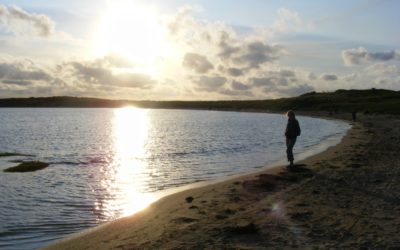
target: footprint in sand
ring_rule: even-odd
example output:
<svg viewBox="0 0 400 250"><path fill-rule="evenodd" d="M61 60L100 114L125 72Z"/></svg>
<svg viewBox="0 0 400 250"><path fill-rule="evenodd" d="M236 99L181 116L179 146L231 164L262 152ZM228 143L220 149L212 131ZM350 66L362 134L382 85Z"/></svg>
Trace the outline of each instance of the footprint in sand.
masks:
<svg viewBox="0 0 400 250"><path fill-rule="evenodd" d="M309 220L310 218L313 214L313 212L309 211L305 212L300 212L291 214L290 217L294 220L302 221Z"/></svg>
<svg viewBox="0 0 400 250"><path fill-rule="evenodd" d="M310 204L302 203L297 203L296 206L301 207L308 207L309 205Z"/></svg>
<svg viewBox="0 0 400 250"><path fill-rule="evenodd" d="M245 223L241 222L243 223L238 223L237 225L230 227L223 228L226 229L224 230L230 233L243 235L244 234L257 234L259 231L259 229L256 224L247 222Z"/></svg>
<svg viewBox="0 0 400 250"><path fill-rule="evenodd" d="M226 219L231 215L234 215L236 212L236 210L229 209L225 209L225 210L216 215L215 218L219 220Z"/></svg>
<svg viewBox="0 0 400 250"><path fill-rule="evenodd" d="M188 217L181 217L174 219L171 221L177 224L187 224L191 223L196 222L199 220L194 218Z"/></svg>

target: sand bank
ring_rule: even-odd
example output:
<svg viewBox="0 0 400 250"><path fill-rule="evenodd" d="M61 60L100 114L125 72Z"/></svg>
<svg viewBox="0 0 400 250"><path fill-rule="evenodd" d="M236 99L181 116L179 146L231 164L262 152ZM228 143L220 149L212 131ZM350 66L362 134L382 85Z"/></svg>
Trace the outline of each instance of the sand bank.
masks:
<svg viewBox="0 0 400 250"><path fill-rule="evenodd" d="M261 172L245 175L225 181L183 191L163 198L137 214L92 229L73 237L59 241L45 249L218 249L249 249L334 248L343 249L347 248L384 249L400 247L400 239L398 235L400 228L400 159L398 155L400 147L400 121L398 117L380 116L359 116L358 121L343 139L341 143L319 154L298 162L296 170L288 172L284 166Z"/></svg>

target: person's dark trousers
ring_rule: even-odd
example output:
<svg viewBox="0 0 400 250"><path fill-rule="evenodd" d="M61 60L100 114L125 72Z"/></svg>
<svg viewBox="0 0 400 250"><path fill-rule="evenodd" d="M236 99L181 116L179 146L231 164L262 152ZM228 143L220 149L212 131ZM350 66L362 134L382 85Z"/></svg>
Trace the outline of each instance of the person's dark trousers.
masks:
<svg viewBox="0 0 400 250"><path fill-rule="evenodd" d="M293 152L293 148L295 144L297 138L296 137L292 138L286 137L286 141L287 151L286 149L287 154L287 158L290 163L293 164L294 159Z"/></svg>

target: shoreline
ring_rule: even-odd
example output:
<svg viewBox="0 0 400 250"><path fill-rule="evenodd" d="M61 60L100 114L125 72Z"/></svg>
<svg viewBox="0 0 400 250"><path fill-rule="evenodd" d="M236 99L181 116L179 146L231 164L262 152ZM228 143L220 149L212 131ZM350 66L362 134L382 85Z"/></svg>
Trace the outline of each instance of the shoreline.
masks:
<svg viewBox="0 0 400 250"><path fill-rule="evenodd" d="M127 223L134 224L143 217L147 216L160 207L163 207L165 203L169 203L173 200L180 198L184 196L191 197L189 193L195 191L205 189L210 189L215 190L218 186L234 182L239 182L256 178L257 176L265 174L270 175L275 175L286 170L287 167L277 162L275 163L269 164L258 169L254 169L250 172L240 173L225 177L207 181L203 181L189 184L179 187L171 188L153 202L147 207L131 215L114 220L92 228L86 229L80 232L74 233L56 241L40 249L46 250L47 249L99 249L97 245L92 245L91 248L87 246L80 246L82 241L87 242L87 237L92 238L92 234L96 234L104 232L109 232L111 226L113 232L115 227L120 227L117 225ZM304 162L315 157L319 158L330 151L342 145L353 128L352 125L337 144L328 147L318 153L306 156L295 164L303 166ZM299 113L299 115L323 119L334 120L351 124L350 121L340 118L322 116L318 114ZM244 112L239 110L222 110L220 111L233 112ZM108 247L100 247L100 249L108 249Z"/></svg>
<svg viewBox="0 0 400 250"><path fill-rule="evenodd" d="M358 120L339 144L297 163L297 170L289 172L282 166L267 170L262 170L198 188L189 189L160 199L146 209L131 216L125 217L53 243L44 249L226 249L292 249L296 248L375 249L400 249L398 234L400 230L400 201L398 197L400 176L400 160L397 156L400 149L400 120L398 116L384 115L359 115ZM333 118L349 120L349 114L329 116Z"/></svg>
<svg viewBox="0 0 400 250"><path fill-rule="evenodd" d="M172 223L174 228L179 227L188 227L196 223L200 220L191 216L180 216L173 220L170 210L180 211L185 205L189 207L182 211L189 212L197 211L200 215L205 212L201 212L199 206L194 205L200 198L195 196L203 197L199 193L215 193L215 189L230 190L239 188L236 186L242 186L241 189L249 189L245 185L253 185L259 181L263 187L263 181L266 186L272 183L269 191L266 192L270 197L293 185L292 183L275 183L278 181L272 179L268 180L262 180L263 176L278 176L282 173L287 173L284 166L278 165L269 165L248 173L244 173L213 181L208 181L204 183L195 183L186 187L176 188L182 191L176 191L161 198L153 203L147 208L131 216L125 217L72 235L66 238L56 241L43 249L105 249L117 247L115 244L119 238L115 233L125 235L129 230L133 239L141 238L143 242L135 240L136 245L132 243L126 244L116 244L123 249L126 245L127 249L146 248L156 247L149 242L143 235L148 227L153 227L154 222L149 222L156 219L164 216L164 223L157 222L156 225L165 224L167 220ZM354 140L351 137L357 136L358 131L360 124L356 124L346 132L347 133L337 145L331 146L323 151L311 156L306 157L298 162L299 169L308 169L307 166L323 158L330 158L337 151L354 144ZM223 221L225 217L229 217L236 214L236 210L228 208L226 212L209 219ZM244 226L237 226L236 230L252 230L252 226L255 222L241 222ZM341 117L322 117L318 114L315 115L298 113L301 115L305 115L318 118L339 120L347 122ZM165 248L172 248L177 247L176 242L172 245ZM203 199L199 204L207 204L207 200ZM187 200L188 196L194 199L189 203ZM265 190L261 190L260 193L265 194ZM173 212L176 216L181 213ZM158 247L163 247L163 244L159 244ZM239 197L236 203L240 203ZM110 236L111 231L114 236ZM218 199L213 202L219 202ZM275 189L279 186L279 190Z"/></svg>

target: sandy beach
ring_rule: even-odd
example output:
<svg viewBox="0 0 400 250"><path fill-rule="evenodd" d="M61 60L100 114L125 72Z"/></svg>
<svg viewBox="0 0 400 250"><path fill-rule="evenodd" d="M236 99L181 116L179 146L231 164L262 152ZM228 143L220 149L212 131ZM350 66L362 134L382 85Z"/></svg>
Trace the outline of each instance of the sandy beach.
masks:
<svg viewBox="0 0 400 250"><path fill-rule="evenodd" d="M238 177L202 187L187 190L173 194L159 200L144 210L132 216L120 219L57 242L43 249L46 249L220 249L400 249L400 238L398 234L400 230L400 159L398 155L400 147L400 117L377 115L359 115L352 128L339 144L319 154L296 163L296 170L288 171L284 166ZM332 116L339 119L350 119L350 114Z"/></svg>

